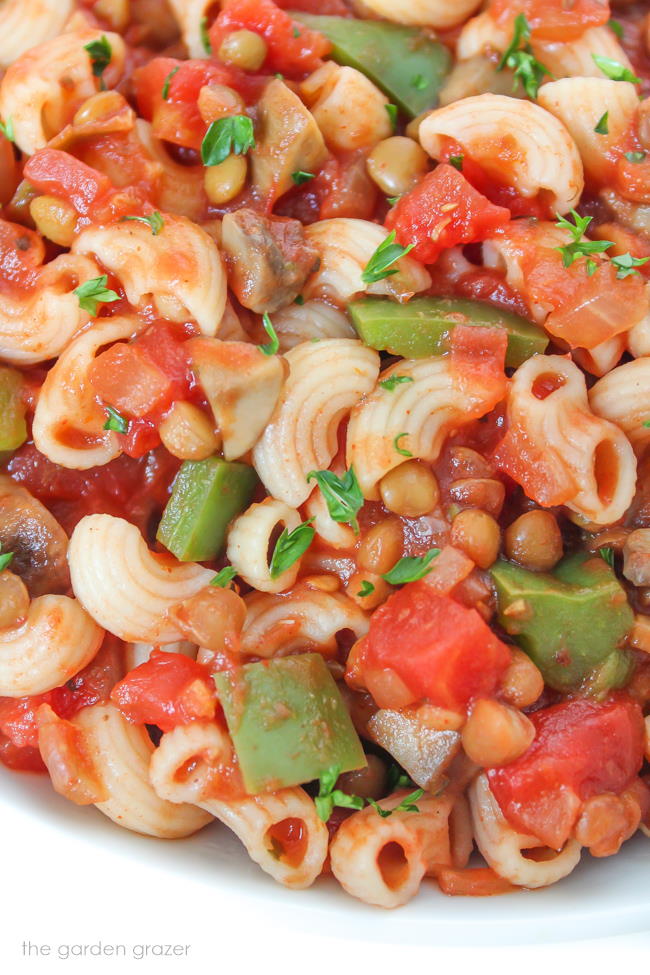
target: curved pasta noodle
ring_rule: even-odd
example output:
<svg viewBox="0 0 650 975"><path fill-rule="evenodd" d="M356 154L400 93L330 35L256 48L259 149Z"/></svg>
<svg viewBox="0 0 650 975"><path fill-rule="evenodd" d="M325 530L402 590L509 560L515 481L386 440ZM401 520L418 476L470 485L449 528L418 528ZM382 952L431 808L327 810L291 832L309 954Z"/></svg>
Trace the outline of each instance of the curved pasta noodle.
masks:
<svg viewBox="0 0 650 975"><path fill-rule="evenodd" d="M497 23L488 11L483 11L464 24L459 34L456 47L456 56L459 62L465 62L472 58L492 52L504 53L512 37L511 31Z"/></svg>
<svg viewBox="0 0 650 975"><path fill-rule="evenodd" d="M320 300L312 300L300 305L292 304L276 312L273 317L273 324L277 334L280 346L280 352L285 353L303 342L337 338L357 338L356 332L344 312Z"/></svg>
<svg viewBox="0 0 650 975"><path fill-rule="evenodd" d="M467 382L450 357L446 356L419 360L404 359L381 374L383 382L393 374L409 377L413 382L403 383L390 390L380 385L353 409L347 431L347 465L354 468L364 497L376 500L379 496L379 483L383 476L412 457L432 462L437 459L445 439L451 432L489 412L505 394L505 378L495 383L491 377L482 382L480 376L473 382ZM397 450L408 451L406 456Z"/></svg>
<svg viewBox="0 0 650 975"><path fill-rule="evenodd" d="M650 357L643 357L619 366L600 379L589 391L589 401L591 408L596 415L612 422L622 429L638 455L642 454L650 440L650 428L645 425L650 421Z"/></svg>
<svg viewBox="0 0 650 975"><path fill-rule="evenodd" d="M320 489L315 489L305 503L305 509L307 517L313 520L313 525L317 536L330 546L337 549L350 549L354 547L357 536L349 525L334 521L330 515L326 501Z"/></svg>
<svg viewBox="0 0 650 975"><path fill-rule="evenodd" d="M29 155L42 148L69 123L79 106L97 91L97 82L92 70L92 64L85 46L106 36L111 49L111 60L103 75L106 86L112 88L122 74L125 58L125 44L119 34L89 29L64 33L26 52L9 67L0 85L0 116L12 120L15 142L22 151Z"/></svg>
<svg viewBox="0 0 650 975"><path fill-rule="evenodd" d="M388 232L379 225L368 221L350 218L335 218L317 222L305 228L306 237L319 253L321 266L308 280L302 292L306 299L321 298L339 305L346 305L353 296L363 292L404 298L427 289L431 282L429 274L421 264L409 256L403 257L393 265L398 272L370 285L363 282L362 273L376 250L388 236Z"/></svg>
<svg viewBox="0 0 650 975"><path fill-rule="evenodd" d="M375 351L367 348L359 341L350 339L329 339L316 343L306 342L290 350L285 357L290 369L281 397L271 421L253 450L254 465L268 492L274 497L293 507L298 507L311 494L312 486L306 479L308 472L328 468L337 450L337 433L340 422L355 404L374 387L379 368L379 357Z"/></svg>
<svg viewBox="0 0 650 975"><path fill-rule="evenodd" d="M273 594L253 593L246 597L247 616L241 638L241 650L244 654L266 658L284 655L296 650L315 650L326 656L335 655L337 647L336 634L344 630L351 630L357 639L365 635L369 627L369 619L353 601L340 592L327 592L302 584L286 594Z"/></svg>
<svg viewBox="0 0 650 975"><path fill-rule="evenodd" d="M148 643L135 642L125 644L124 652L125 654L125 669L127 673L149 660L152 651L159 648L159 645ZM198 647L194 644L184 640L164 645L164 651L168 653L179 653L191 659L196 659L198 651Z"/></svg>
<svg viewBox="0 0 650 975"><path fill-rule="evenodd" d="M581 36L575 40L555 42L545 42L533 41L532 47L535 55L549 70L553 78L558 79L566 77L593 77L602 79L602 72L593 59L593 55L610 58L631 71L632 66L623 48L612 31L607 27L593 27L583 32ZM540 90L544 90L545 84Z"/></svg>
<svg viewBox="0 0 650 975"><path fill-rule="evenodd" d="M37 449L52 462L67 468L83 470L107 464L122 453L117 433L104 429L107 413L99 404L93 388L88 380L88 372L99 349L110 342L128 338L143 327L137 318L115 317L98 320L88 329L81 333L61 355L46 377L38 398L33 424L33 438Z"/></svg>
<svg viewBox="0 0 650 975"><path fill-rule="evenodd" d="M300 559L296 560L290 567L276 578L271 577L269 562L269 550L277 530L280 526L288 532L294 531L301 524L301 518L298 512L284 503L268 497L263 502L252 505L232 523L228 536L227 555L230 563L247 584L259 591L270 593L279 593L289 588L295 583L300 567Z"/></svg>
<svg viewBox="0 0 650 975"><path fill-rule="evenodd" d="M6 0L0 9L0 67L8 67L28 50L57 36L62 30L74 7L74 0Z"/></svg>
<svg viewBox="0 0 650 975"><path fill-rule="evenodd" d="M77 297L73 292L77 286L98 276L99 272L94 262L84 257L65 254L57 257L40 270L35 288L20 298L4 295L0 307L0 359L21 366L35 365L60 355L76 332L91 319L88 313L81 309Z"/></svg>
<svg viewBox="0 0 650 975"><path fill-rule="evenodd" d="M554 883L571 873L580 860L581 848L575 840L569 840L560 853L551 858L538 861L525 857L522 851L543 847L542 843L534 837L517 833L506 821L491 791L485 774L481 774L470 787L469 794L475 838L481 854L498 875L515 885L530 888L544 887Z"/></svg>
<svg viewBox="0 0 650 975"><path fill-rule="evenodd" d="M438 29L448 29L461 23L481 5L481 0L454 0L453 4L445 0L407 0L398 4L393 3L389 0L363 0L363 7L381 18L401 24L432 27Z"/></svg>
<svg viewBox="0 0 650 975"><path fill-rule="evenodd" d="M209 11L214 5L214 0L167 0L180 29L182 38L190 58L196 59L205 58L207 52L203 40L203 25Z"/></svg>
<svg viewBox="0 0 650 975"><path fill-rule="evenodd" d="M149 780L149 767L154 747L144 727L130 724L112 704L99 704L82 709L72 722L82 730L87 751L108 794L108 799L95 804L100 811L118 825L135 832L166 839L182 838L193 834L212 820L211 815L193 805L168 802L155 792Z"/></svg>
<svg viewBox="0 0 650 975"><path fill-rule="evenodd" d="M570 134L580 153L587 177L605 182L612 166L611 152L621 145L636 116L639 103L634 85L628 82L615 81L602 77L570 77L548 83L539 90L538 103L561 122ZM597 123L606 111L608 133L595 132Z"/></svg>
<svg viewBox="0 0 650 975"><path fill-rule="evenodd" d="M200 165L194 166L182 165L173 159L163 143L153 135L151 124L142 119L136 119L135 126L137 138L149 156L160 168L160 184L157 196L158 204L163 211L182 216L199 223L203 218L207 201L204 189L204 167Z"/></svg>
<svg viewBox="0 0 650 975"><path fill-rule="evenodd" d="M603 376L615 367L621 359L626 347L626 335L624 333L615 336L590 349L578 349L573 352L574 361L585 371L599 377Z"/></svg>
<svg viewBox="0 0 650 975"><path fill-rule="evenodd" d="M194 563L179 563L170 556L155 555L149 551L138 529L127 521L105 514L96 514L83 517L73 531L68 552L73 591L86 610L108 630L126 641L165 644L183 639L183 635L176 624L167 618L167 611L175 604L195 594L209 583L215 573Z"/></svg>
<svg viewBox="0 0 650 975"><path fill-rule="evenodd" d="M630 329L627 334L627 347L631 354L636 358L650 355L650 312L639 322Z"/></svg>
<svg viewBox="0 0 650 975"><path fill-rule="evenodd" d="M212 238L202 229L185 218L165 214L163 228L155 236L147 225L136 221L119 223L105 228L91 228L82 232L73 243L72 251L78 254L93 255L120 280L130 304L139 308L152 304L160 316L172 321L183 322L193 318L204 335L215 335L225 311L227 285L224 267L218 250Z"/></svg>
<svg viewBox="0 0 650 975"><path fill-rule="evenodd" d="M509 431L504 442L516 455L522 449L526 451L526 466L537 473L524 485L527 495L542 505L563 503L580 516L597 524L611 524L623 515L633 499L636 479L636 462L631 445L620 428L590 411L584 377L576 365L564 357L536 355L523 364L513 376L507 407Z"/></svg>
<svg viewBox="0 0 650 975"><path fill-rule="evenodd" d="M32 600L26 619L13 627L0 630L0 696L18 697L43 693L63 684L91 661L99 649L103 638L103 631L76 600L63 595L44 595Z"/></svg>
<svg viewBox="0 0 650 975"><path fill-rule="evenodd" d="M388 99L367 77L355 68L337 65L327 61L302 84L301 91L309 106L320 131L330 149L335 152L348 152L371 147L391 135L392 127L386 107L389 103Z"/></svg>
<svg viewBox="0 0 650 975"><path fill-rule="evenodd" d="M150 771L151 782L159 795L172 802L188 801L196 803L231 829L245 846L249 855L263 870L284 886L300 889L310 886L319 874L327 854L328 834L327 828L317 815L313 800L299 787L281 789L276 792L227 801L209 798L211 772L217 765L231 760L232 746L226 734L213 724L195 722L189 725L180 726L164 735L151 760ZM282 849L281 833L274 832L289 820L298 821L303 839L299 857L285 858L278 849ZM182 774L189 767L191 773Z"/></svg>
<svg viewBox="0 0 650 975"><path fill-rule="evenodd" d="M434 159L440 159L444 153L446 140L452 139L497 182L511 184L522 197L531 198L542 194L554 211L565 213L577 205L584 187L583 166L576 145L564 126L551 114L533 103L499 94L484 94L463 99L432 112L419 125L419 139L426 152Z"/></svg>

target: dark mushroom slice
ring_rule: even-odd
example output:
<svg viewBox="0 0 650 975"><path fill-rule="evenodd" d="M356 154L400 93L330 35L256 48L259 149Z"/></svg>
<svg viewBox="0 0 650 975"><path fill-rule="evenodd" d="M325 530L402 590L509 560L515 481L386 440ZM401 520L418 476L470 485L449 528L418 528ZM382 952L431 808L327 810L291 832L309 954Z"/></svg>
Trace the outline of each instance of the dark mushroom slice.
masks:
<svg viewBox="0 0 650 975"><path fill-rule="evenodd" d="M68 537L56 520L43 504L36 499L24 488L18 485L7 476L0 476L0 541L3 552L14 552L10 570L22 579L32 598L45 594L66 593L70 588L70 576L66 557L68 542Z"/></svg>

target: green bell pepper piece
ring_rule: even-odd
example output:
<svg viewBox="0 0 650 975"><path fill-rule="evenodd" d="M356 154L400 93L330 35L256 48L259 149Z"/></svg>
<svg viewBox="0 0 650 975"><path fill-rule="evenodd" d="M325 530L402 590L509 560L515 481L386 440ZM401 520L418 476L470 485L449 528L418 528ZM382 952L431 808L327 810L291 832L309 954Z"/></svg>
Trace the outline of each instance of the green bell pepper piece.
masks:
<svg viewBox="0 0 650 975"><path fill-rule="evenodd" d="M349 303L348 310L359 337L370 348L409 358L425 358L445 352L450 331L458 324L506 328L508 335L506 366L516 368L535 353L544 353L549 341L547 335L538 327L516 314L502 310L487 303L466 299L435 297L418 297L402 305L382 297L367 297Z"/></svg>
<svg viewBox="0 0 650 975"><path fill-rule="evenodd" d="M26 404L22 395L23 391L24 381L20 372L14 369L6 367L0 367L0 462L5 460L8 456L25 442L27 438L27 428L25 418Z"/></svg>
<svg viewBox="0 0 650 975"><path fill-rule="evenodd" d="M251 466L238 462L228 462L215 456L199 461L185 461L181 466L172 486L172 493L163 513L156 538L181 561L204 561L216 558L224 546L230 521L249 505L258 482L257 474Z"/></svg>
<svg viewBox="0 0 650 975"><path fill-rule="evenodd" d="M564 558L551 573L532 572L501 559L489 570L497 590L499 624L531 658L541 671L548 686L564 692L581 690L598 695L625 682L628 672L625 655L621 650L633 623L633 613L624 590L610 566L600 558L581 553Z"/></svg>
<svg viewBox="0 0 650 975"><path fill-rule="evenodd" d="M252 794L302 784L316 779L333 766L348 771L364 767L367 763L360 741L336 684L321 655L315 652L275 658L244 666L238 674L219 672L214 678L232 738L246 789Z"/></svg>
<svg viewBox="0 0 650 975"><path fill-rule="evenodd" d="M326 36L333 44L332 58L339 63L358 69L379 87L395 105L411 119L437 106L439 92L451 65L451 56L445 46L429 37L420 29L379 21L360 20L295 12L292 17Z"/></svg>

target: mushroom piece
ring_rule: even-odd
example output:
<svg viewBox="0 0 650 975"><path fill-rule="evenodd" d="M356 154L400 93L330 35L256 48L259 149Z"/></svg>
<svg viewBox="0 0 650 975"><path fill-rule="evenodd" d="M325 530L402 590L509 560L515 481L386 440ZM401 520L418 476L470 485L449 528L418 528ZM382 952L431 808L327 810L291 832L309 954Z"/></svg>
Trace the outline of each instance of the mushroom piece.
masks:
<svg viewBox="0 0 650 975"><path fill-rule="evenodd" d="M48 594L66 593L70 587L70 579L66 556L69 539L59 524L43 504L32 496L29 491L18 485L7 476L0 476L0 541L3 552L13 552L11 571L21 577L32 598Z"/></svg>
<svg viewBox="0 0 650 975"><path fill-rule="evenodd" d="M243 306L257 313L273 312L297 298L309 275L319 267L319 256L315 247L306 239L303 227L298 220L264 217L247 207L224 215L222 226L222 248L226 259L230 287Z"/></svg>
<svg viewBox="0 0 650 975"><path fill-rule="evenodd" d="M650 585L650 528L640 528L630 533L626 538L623 549L624 564L623 569L623 574L633 585L646 587Z"/></svg>
<svg viewBox="0 0 650 975"><path fill-rule="evenodd" d="M382 709L370 718L367 725L369 737L383 748L397 761L420 788L433 791L441 782L442 775L460 750L461 737L458 731L433 728L427 725L417 709L400 711Z"/></svg>

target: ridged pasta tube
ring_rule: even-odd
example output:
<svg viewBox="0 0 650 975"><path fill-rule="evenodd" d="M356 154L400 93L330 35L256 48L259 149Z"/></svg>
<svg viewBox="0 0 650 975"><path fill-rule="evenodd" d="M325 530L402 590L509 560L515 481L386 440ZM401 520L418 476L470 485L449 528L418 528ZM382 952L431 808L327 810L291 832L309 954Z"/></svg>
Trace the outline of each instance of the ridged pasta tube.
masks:
<svg viewBox="0 0 650 975"><path fill-rule="evenodd" d="M466 98L434 111L420 123L419 139L426 152L434 159L441 159L447 139L453 140L497 182L511 184L522 197L532 198L542 194L554 211L565 213L577 205L584 187L583 165L576 145L564 126L553 115L531 102L497 94L484 94Z"/></svg>
<svg viewBox="0 0 650 975"><path fill-rule="evenodd" d="M168 619L166 614L171 607L196 593L208 585L215 573L195 563L179 563L170 556L151 553L137 528L123 519L106 514L95 514L83 517L75 528L70 541L68 555L73 591L87 611L108 630L125 641L165 644L183 639L183 634L175 623Z"/></svg>
<svg viewBox="0 0 650 975"><path fill-rule="evenodd" d="M159 166L160 177L160 186L157 197L158 204L163 211L186 217L190 220L201 223L204 217L207 200L204 189L204 167L200 165L193 166L180 164L173 159L163 143L153 135L151 124L143 119L137 119L135 123L135 131L138 139L149 157Z"/></svg>
<svg viewBox="0 0 650 975"><path fill-rule="evenodd" d="M392 129L387 109L389 100L366 76L356 69L348 66L340 66L328 61L308 78L302 85L301 90L309 105L314 119L328 146L334 152L346 152L370 148L391 135Z"/></svg>
<svg viewBox="0 0 650 975"><path fill-rule="evenodd" d="M216 244L204 230L186 218L165 214L163 228L155 236L148 225L136 221L119 223L103 228L91 228L81 233L74 242L72 251L78 254L93 255L120 280L130 304L141 309L152 302L159 316L180 323L194 318L204 335L215 335L225 309L227 287L224 267Z"/></svg>
<svg viewBox="0 0 650 975"><path fill-rule="evenodd" d="M93 73L91 60L84 46L105 36L111 48L111 60L103 74L105 85L111 89L121 77L125 59L125 43L118 34L90 29L66 32L26 52L9 67L0 85L0 114L4 120L12 119L16 145L29 156L43 147L69 123L79 106L97 91L97 81Z"/></svg>
<svg viewBox="0 0 650 975"><path fill-rule="evenodd" d="M552 884L567 876L579 863L581 852L580 845L573 839L569 840L561 851L551 858L538 861L524 856L523 851L543 847L542 843L534 837L520 834L507 823L490 789L486 774L481 774L470 787L469 794L475 838L481 854L498 875L515 885L534 889Z"/></svg>
<svg viewBox="0 0 650 975"><path fill-rule="evenodd" d="M302 521L298 512L284 503L268 497L263 502L252 505L232 523L228 536L227 554L229 562L246 583L258 591L270 593L279 593L289 588L295 583L300 566L300 558L276 578L271 578L269 562L269 550L277 529L281 527L289 532L294 531Z"/></svg>
<svg viewBox="0 0 650 975"><path fill-rule="evenodd" d="M341 306L346 305L354 295L364 292L377 295L391 295L395 297L409 297L428 288L431 282L430 276L422 264L408 256L402 258L393 265L398 272L372 284L366 284L362 279L362 273L376 250L388 236L388 232L380 225L369 221L350 218L335 218L317 222L305 228L307 238L320 254L320 268L311 275L303 289L305 299L320 298Z"/></svg>
<svg viewBox="0 0 650 975"><path fill-rule="evenodd" d="M149 781L149 767L154 748L144 726L133 725L126 720L117 708L110 704L98 704L80 711L72 722L83 731L86 749L108 793L109 799L95 804L96 808L118 825L138 833L165 839L175 839L192 835L212 820L211 815L193 805L169 802L157 794Z"/></svg>
<svg viewBox="0 0 650 975"><path fill-rule="evenodd" d="M0 630L0 696L18 697L43 693L63 684L91 661L99 649L103 638L103 631L76 600L63 595L45 595L36 598L30 604L26 619L15 626Z"/></svg>
<svg viewBox="0 0 650 975"><path fill-rule="evenodd" d="M92 326L78 335L61 355L47 375L39 394L33 422L33 438L37 449L52 462L71 469L85 470L106 464L121 454L121 448L116 433L104 429L107 414L99 404L94 390L88 379L89 370L99 349L111 342L130 337L143 327L137 318L116 316L97 320Z"/></svg>
<svg viewBox="0 0 650 975"><path fill-rule="evenodd" d="M390 0L363 0L363 7L366 11L370 11L379 17L400 24L431 27L438 29L448 29L461 23L481 5L481 0L456 0L452 3L447 0L404 0L400 3L396 4Z"/></svg>
<svg viewBox="0 0 650 975"><path fill-rule="evenodd" d="M167 0L180 29L182 38L191 59L200 59L205 58L207 53L203 40L203 25L208 13L214 6L214 0Z"/></svg>
<svg viewBox="0 0 650 975"><path fill-rule="evenodd" d="M293 303L274 314L273 323L280 345L280 350L283 354L303 342L337 338L357 338L356 333L345 313L320 300L311 300L299 306Z"/></svg>
<svg viewBox="0 0 650 975"><path fill-rule="evenodd" d="M475 381L468 382L449 356L415 360L404 359L381 374L382 382L394 374L409 377L413 382L403 383L390 390L379 385L352 410L347 433L347 466L354 467L364 498L379 499L379 483L383 476L412 457L432 462L437 459L445 439L451 432L489 412L505 394L505 375L501 378L476 376Z"/></svg>
<svg viewBox="0 0 650 975"><path fill-rule="evenodd" d="M28 50L49 40L60 34L74 7L74 0L5 0L0 10L0 67L8 67Z"/></svg>
<svg viewBox="0 0 650 975"><path fill-rule="evenodd" d="M294 889L302 889L311 885L320 873L327 854L328 829L318 817L313 800L300 787L284 788L272 793L225 801L209 797L211 771L230 758L232 747L225 733L214 724L195 723L180 726L164 735L151 760L150 773L152 785L160 796L172 802L192 801L226 825L238 836L253 861L278 882ZM298 848L291 851L293 855L284 856L282 842L282 827L290 825L301 834ZM181 772L189 768L193 770L188 775Z"/></svg>
<svg viewBox="0 0 650 975"><path fill-rule="evenodd" d="M579 38L570 41L550 42L533 41L533 50L535 55L549 70L554 79L569 77L592 77L602 79L604 74L593 59L593 55L610 58L631 71L632 66L623 48L612 31L607 26L588 28Z"/></svg>
<svg viewBox="0 0 650 975"><path fill-rule="evenodd" d="M246 597L247 615L241 639L241 650L244 654L266 658L288 654L295 650L315 650L326 656L335 655L337 647L336 635L343 630L351 630L357 639L368 633L369 619L355 602L340 592L326 592L301 583L293 591L283 594L253 593Z"/></svg>
<svg viewBox="0 0 650 975"><path fill-rule="evenodd" d="M309 472L328 468L337 450L337 433L340 422L358 401L374 387L379 369L379 355L355 339L329 339L316 343L306 342L291 349L285 356L291 370L271 421L253 451L254 465L269 494L295 508L304 502L314 488L305 480Z"/></svg>
<svg viewBox="0 0 650 975"><path fill-rule="evenodd" d="M75 287L98 276L100 272L92 260L84 257L65 254L57 257L40 270L36 287L21 298L4 295L0 307L0 359L21 366L29 366L44 362L61 354L75 333L90 320L89 314L80 308L78 298L73 292Z"/></svg>
<svg viewBox="0 0 650 975"><path fill-rule="evenodd" d="M589 391L589 400L591 408L595 414L608 420L620 427L624 432L637 454L642 454L650 440L650 427L646 426L650 418L650 357L642 357L621 365L602 377Z"/></svg>

